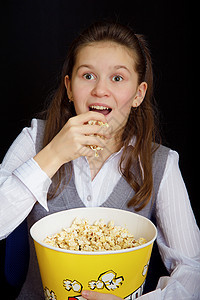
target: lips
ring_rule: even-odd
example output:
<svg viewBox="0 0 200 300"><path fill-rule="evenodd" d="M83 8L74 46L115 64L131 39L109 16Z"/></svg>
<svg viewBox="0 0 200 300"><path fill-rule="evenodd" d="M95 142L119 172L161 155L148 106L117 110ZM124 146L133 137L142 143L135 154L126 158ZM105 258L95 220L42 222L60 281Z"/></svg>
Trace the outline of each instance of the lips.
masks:
<svg viewBox="0 0 200 300"><path fill-rule="evenodd" d="M89 105L89 110L92 111L98 112L103 114L104 115L108 115L112 110L110 107L102 105L91 105L90 107Z"/></svg>

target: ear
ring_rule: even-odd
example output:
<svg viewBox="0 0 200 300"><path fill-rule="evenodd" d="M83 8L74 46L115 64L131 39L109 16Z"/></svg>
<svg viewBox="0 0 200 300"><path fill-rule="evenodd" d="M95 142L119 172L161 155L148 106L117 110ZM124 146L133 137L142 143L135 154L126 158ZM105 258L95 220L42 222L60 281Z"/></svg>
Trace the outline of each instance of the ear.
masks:
<svg viewBox="0 0 200 300"><path fill-rule="evenodd" d="M74 100L73 99L72 93L71 80L70 80L68 75L66 75L64 81L65 86L67 91L67 94L70 101Z"/></svg>
<svg viewBox="0 0 200 300"><path fill-rule="evenodd" d="M145 96L147 89L147 84L146 82L142 82L138 87L133 101L132 106L133 107L138 107L142 102Z"/></svg>

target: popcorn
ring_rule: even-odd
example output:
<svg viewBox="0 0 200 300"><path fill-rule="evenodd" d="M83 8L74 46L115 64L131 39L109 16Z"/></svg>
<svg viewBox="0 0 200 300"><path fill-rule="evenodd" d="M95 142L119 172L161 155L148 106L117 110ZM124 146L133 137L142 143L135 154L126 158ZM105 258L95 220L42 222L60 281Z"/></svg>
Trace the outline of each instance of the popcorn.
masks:
<svg viewBox="0 0 200 300"><path fill-rule="evenodd" d="M107 127L108 128L109 127L108 123L105 123L101 121L91 120L87 122L89 123L87 124L92 125L98 125L103 127Z"/></svg>
<svg viewBox="0 0 200 300"><path fill-rule="evenodd" d="M90 146L86 146L88 147L94 151L95 151L95 157L99 157L98 151L102 151L103 149L104 148L94 145L88 145Z"/></svg>
<svg viewBox="0 0 200 300"><path fill-rule="evenodd" d="M107 128L109 127L108 123L104 123L101 121L92 120L88 121L88 124L91 125L98 125L102 127L107 127ZM86 146L88 147L94 151L95 151L95 157L99 157L98 151L102 151L103 149L104 148L94 145L88 145L90 146ZM105 139L104 136L98 134L94 134L89 136L97 136L103 139Z"/></svg>
<svg viewBox="0 0 200 300"><path fill-rule="evenodd" d="M56 247L69 250L82 251L99 251L118 250L130 248L138 246L146 243L147 241L143 238L135 239L133 235L129 233L127 229L120 226L115 226L113 221L110 221L107 225L103 219L94 222L93 225L89 225L89 221L87 219L83 219L75 218L70 228L65 228L60 232L51 236L47 236L44 241L45 243L50 245Z"/></svg>

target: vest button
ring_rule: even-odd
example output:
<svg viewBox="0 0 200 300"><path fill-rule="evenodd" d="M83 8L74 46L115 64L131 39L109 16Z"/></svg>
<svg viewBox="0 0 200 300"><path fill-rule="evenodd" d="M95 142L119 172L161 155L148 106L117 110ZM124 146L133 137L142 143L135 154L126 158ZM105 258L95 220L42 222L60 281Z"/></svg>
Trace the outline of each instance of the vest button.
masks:
<svg viewBox="0 0 200 300"><path fill-rule="evenodd" d="M91 195L88 195L87 197L87 201L91 201L92 199Z"/></svg>

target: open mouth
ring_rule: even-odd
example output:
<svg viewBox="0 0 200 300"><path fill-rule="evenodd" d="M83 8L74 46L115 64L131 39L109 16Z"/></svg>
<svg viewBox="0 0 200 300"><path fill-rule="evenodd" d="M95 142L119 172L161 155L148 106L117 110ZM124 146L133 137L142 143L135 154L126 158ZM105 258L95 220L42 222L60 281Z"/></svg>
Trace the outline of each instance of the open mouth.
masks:
<svg viewBox="0 0 200 300"><path fill-rule="evenodd" d="M104 114L104 115L108 115L112 110L111 108L105 106L97 105L91 105L90 107L89 105L89 110L92 111L98 112Z"/></svg>

